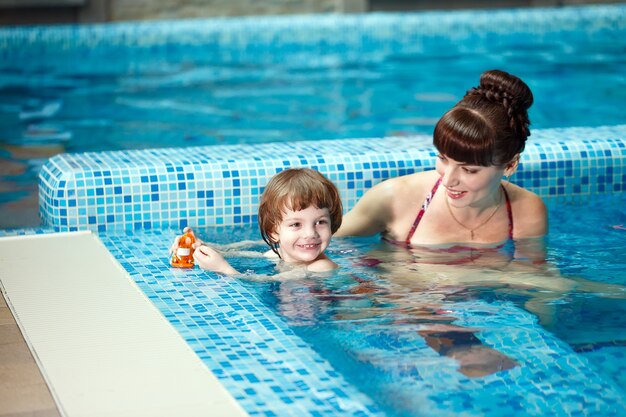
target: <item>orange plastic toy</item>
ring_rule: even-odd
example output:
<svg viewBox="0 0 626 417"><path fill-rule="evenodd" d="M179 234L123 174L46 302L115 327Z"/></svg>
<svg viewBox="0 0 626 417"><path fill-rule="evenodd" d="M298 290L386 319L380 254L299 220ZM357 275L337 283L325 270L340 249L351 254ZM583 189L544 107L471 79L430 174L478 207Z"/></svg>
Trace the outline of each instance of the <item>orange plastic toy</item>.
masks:
<svg viewBox="0 0 626 417"><path fill-rule="evenodd" d="M187 231L180 237L178 249L176 251L173 255L171 261L171 265L175 267L184 268L192 268L194 265L193 251L194 253L193 244L195 241L195 237L192 231Z"/></svg>

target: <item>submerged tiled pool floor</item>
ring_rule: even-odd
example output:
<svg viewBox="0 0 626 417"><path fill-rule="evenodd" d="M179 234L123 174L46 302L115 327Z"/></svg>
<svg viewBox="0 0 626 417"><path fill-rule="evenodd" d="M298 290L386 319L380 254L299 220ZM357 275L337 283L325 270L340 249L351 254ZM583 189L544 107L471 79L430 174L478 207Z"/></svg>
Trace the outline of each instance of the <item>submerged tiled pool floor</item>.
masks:
<svg viewBox="0 0 626 417"><path fill-rule="evenodd" d="M198 355L251 415L369 415L375 415L375 407L370 400L351 386L323 359L287 327L283 320L268 311L255 296L234 279L208 275L197 268L193 270L182 270L170 267L164 242L170 242L175 235L174 231L153 231L128 235L103 235L101 239L149 298L177 329Z"/></svg>
<svg viewBox="0 0 626 417"><path fill-rule="evenodd" d="M376 405L343 379L332 366L289 328L284 319L267 309L259 299L238 280L220 277L197 270L183 271L170 268L162 245L174 236L174 231L149 231L126 236L100 236L105 244L155 305L160 309L200 357L251 415L376 415ZM447 367L427 359L438 356L425 343L409 345L393 367L405 360L418 370L421 379L408 378L406 383L412 393L419 392L419 399L412 399L432 416L449 415L451 411L461 413L468 408L481 415L535 415L541 410L552 409L557 416L597 415L620 416L626 411L622 390L601 377L593 365L539 325L535 316L505 302L488 303L476 301L455 304L455 316L461 326L500 329L481 333L481 338L489 345L518 359L523 365L512 370L479 379L468 379L453 371L457 364L451 360ZM362 344L369 349L381 349L376 346L368 346L367 340L353 340L355 332L348 328L341 330L349 344ZM585 388L567 390L568 386Z"/></svg>
<svg viewBox="0 0 626 417"><path fill-rule="evenodd" d="M150 299L250 415L378 415L376 405L343 379L330 364L315 352L287 326L283 319L271 312L237 280L215 276L196 269L189 271L170 268L162 243L174 237L175 231L146 231L132 234L101 234L101 240ZM594 366L538 325L534 316L504 303L486 304L477 302L457 305L455 315L462 326L485 326L485 320L490 321L488 328L507 328L509 333L485 333L480 336L493 347L524 361L525 366L478 381L465 378L451 371L456 365L451 361L449 369L433 366L427 358L435 354L426 346L411 346L403 356L412 361L419 355L422 360L411 364L419 369L420 380L406 381L409 387L419 386L420 402L429 415L449 415L450 411L463 412L463 404L484 415L492 415L496 409L500 415L536 414L547 407L557 410L554 415L587 415L620 416L626 408L619 389L597 375ZM558 390L564 385L587 387L583 392Z"/></svg>

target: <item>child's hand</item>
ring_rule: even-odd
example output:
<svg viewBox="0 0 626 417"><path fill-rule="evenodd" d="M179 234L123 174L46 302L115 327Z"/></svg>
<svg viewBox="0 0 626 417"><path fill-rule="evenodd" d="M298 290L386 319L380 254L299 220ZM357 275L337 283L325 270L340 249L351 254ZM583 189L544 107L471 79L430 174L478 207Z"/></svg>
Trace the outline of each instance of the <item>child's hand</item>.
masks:
<svg viewBox="0 0 626 417"><path fill-rule="evenodd" d="M224 258L220 253L206 245L203 245L196 248L193 255L195 262L202 269L229 275L238 274L239 272L232 267Z"/></svg>
<svg viewBox="0 0 626 417"><path fill-rule="evenodd" d="M172 245L169 250L169 255L176 253L177 250L179 246L182 235L178 236L176 236ZM190 227L185 227L183 230L183 235L188 232L190 232L195 238L194 249L198 246L202 245L204 243L199 239L197 238Z"/></svg>

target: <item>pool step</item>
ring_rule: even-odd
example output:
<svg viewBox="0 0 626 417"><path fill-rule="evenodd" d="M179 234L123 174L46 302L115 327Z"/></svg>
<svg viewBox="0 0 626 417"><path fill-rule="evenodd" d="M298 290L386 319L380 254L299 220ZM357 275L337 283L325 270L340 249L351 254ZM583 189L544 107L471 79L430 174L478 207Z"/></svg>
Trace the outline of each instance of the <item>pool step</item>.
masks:
<svg viewBox="0 0 626 417"><path fill-rule="evenodd" d="M88 230L105 231L194 227L248 224L256 222L259 198L268 180L276 173L289 167L305 166L318 170L335 182L340 192L345 209L350 209L369 188L385 179L435 168L436 151L429 136L415 136L257 144L212 146L181 149L158 149L57 155L47 161L40 172L39 205L44 224L58 231ZM534 130L512 181L545 197L553 197L563 201L587 199L591 196L624 191L623 177L626 173L623 161L626 154L626 125L602 127Z"/></svg>

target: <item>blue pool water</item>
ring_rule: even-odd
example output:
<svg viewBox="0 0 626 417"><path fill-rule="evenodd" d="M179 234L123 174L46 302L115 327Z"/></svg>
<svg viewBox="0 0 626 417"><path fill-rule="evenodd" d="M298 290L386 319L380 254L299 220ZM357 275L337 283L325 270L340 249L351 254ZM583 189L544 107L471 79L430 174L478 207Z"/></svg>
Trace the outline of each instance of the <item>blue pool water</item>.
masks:
<svg viewBox="0 0 626 417"><path fill-rule="evenodd" d="M165 50L145 50L136 45L123 49L105 43L78 66L66 50L52 51L38 59L29 59L28 50L6 51L0 66L0 137L4 145L55 145L68 152L282 141L393 136L398 134L431 133L437 119L477 83L479 74L486 69L499 68L521 76L533 90L536 102L530 113L534 128L613 125L625 122L621 105L626 99L626 27L612 27L608 30L597 29L593 32L564 30L540 36L532 29L520 30L514 34L491 33L488 39L458 39L440 36L407 42L402 48L365 52L357 56L337 47L305 50L274 47L276 56L233 57L239 45L224 45L220 51L209 45L199 48L183 43L173 43ZM234 19L226 28L241 36L246 33ZM338 20L339 27L349 24ZM150 32L159 31L156 24Z"/></svg>
<svg viewBox="0 0 626 417"><path fill-rule="evenodd" d="M622 195L602 197L576 207L549 202L550 232L546 243L546 265L530 267L511 245L494 252L414 254L407 259L405 251L382 244L377 238L334 239L329 255L343 267L329 276L278 282L253 282L194 271L179 271L168 267L164 244L176 231L144 231L129 236L103 235L103 240L144 291L245 408L256 415L288 415L310 407L321 415L463 416L622 416L626 411L626 337L626 290L624 246L626 231L618 226L626 224L626 198ZM461 353L470 339L480 377L468 377L461 372L461 361L436 352L437 343L446 344L446 339L456 340L455 348ZM202 238L220 243L241 239L260 239L255 227L204 229ZM230 258L240 268L271 274L273 268L267 259ZM493 373L503 355L517 364L511 369ZM361 261L373 258L395 260L372 268ZM263 251L263 245L252 245L250 250ZM473 259L460 265L453 263L462 258Z"/></svg>
<svg viewBox="0 0 626 417"><path fill-rule="evenodd" d="M364 18L321 16L300 22L282 18L216 20L207 24L186 22L30 29L1 29L0 35L0 128L0 157L5 166L0 174L0 227L33 226L38 224L35 201L36 175L45 159L58 153L203 145L390 136L432 132L435 121L478 81L479 74L486 69L500 68L521 76L533 89L536 101L530 115L534 128L613 125L626 122L621 104L626 100L626 26L619 22L624 8L573 9L562 17L549 10L532 10L517 15L509 11L373 15ZM595 20L585 21L585 15L601 15L602 24ZM201 31L191 41L186 32ZM352 38L365 31L369 37Z"/></svg>
<svg viewBox="0 0 626 417"><path fill-rule="evenodd" d="M36 225L36 175L47 158L58 153L175 146L252 143L256 145L189 148L173 151L102 153L57 157L46 163L41 180L41 204L50 228L37 228L35 232L94 229L116 259L250 415L376 416L620 416L626 414L624 282L626 229L624 156L626 123L621 105L626 97L624 66L626 6L389 15L265 18L48 28L0 29L0 227ZM335 240L330 253L343 268L330 276L277 283L255 282L169 268L166 250L176 232L163 226L250 223L259 194L269 175L289 165L317 166L337 183L349 208L367 188L387 177L433 167L428 137L391 138L383 136L430 132L436 119L478 81L480 71L496 67L518 74L531 85L537 101L530 114L535 129L514 182L540 193L549 204L550 225L545 264L531 264L512 244L498 250L460 252L400 251L382 244L376 238ZM260 238L253 225L201 229L202 237L220 242ZM270 273L274 267L266 260L234 259L238 267ZM378 137L370 140L319 142L317 138ZM580 129L544 129L577 125L593 127ZM386 140L392 149L370 147ZM524 248L541 251L540 241Z"/></svg>

